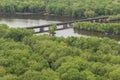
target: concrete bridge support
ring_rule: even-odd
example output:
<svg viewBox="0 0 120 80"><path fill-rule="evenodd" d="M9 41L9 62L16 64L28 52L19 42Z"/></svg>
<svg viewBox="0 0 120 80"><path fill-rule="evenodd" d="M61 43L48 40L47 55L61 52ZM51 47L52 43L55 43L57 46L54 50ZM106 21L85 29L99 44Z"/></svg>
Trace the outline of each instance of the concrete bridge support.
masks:
<svg viewBox="0 0 120 80"><path fill-rule="evenodd" d="M100 24L102 21L102 19L99 19Z"/></svg>
<svg viewBox="0 0 120 80"><path fill-rule="evenodd" d="M96 20L92 20L91 22L96 22Z"/></svg>
<svg viewBox="0 0 120 80"><path fill-rule="evenodd" d="M67 24L64 24L63 26L63 30L64 29L68 28Z"/></svg>
<svg viewBox="0 0 120 80"><path fill-rule="evenodd" d="M69 27L73 27L73 23L69 23Z"/></svg>
<svg viewBox="0 0 120 80"><path fill-rule="evenodd" d="M39 32L44 32L44 28L40 28Z"/></svg>
<svg viewBox="0 0 120 80"><path fill-rule="evenodd" d="M109 19L103 19L102 22L109 22Z"/></svg>

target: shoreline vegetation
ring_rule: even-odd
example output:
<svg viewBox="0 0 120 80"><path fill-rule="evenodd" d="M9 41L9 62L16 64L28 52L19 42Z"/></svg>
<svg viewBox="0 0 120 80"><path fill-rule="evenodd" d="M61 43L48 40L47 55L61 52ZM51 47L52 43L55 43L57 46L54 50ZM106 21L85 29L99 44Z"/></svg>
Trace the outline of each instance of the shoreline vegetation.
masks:
<svg viewBox="0 0 120 80"><path fill-rule="evenodd" d="M119 22L120 20L120 14L114 15L109 15L103 16L89 17L85 18L87 17L72 17L64 15L60 16L62 15L51 14L47 13L27 13L18 12L14 13L0 13L0 16L5 15L3 16L10 15L14 15L23 16L21 15L26 16L26 15L29 16L38 15L42 16L40 15L45 16L49 16L53 17L51 16L56 17L60 17L69 18L73 18L75 20L81 19L94 18L104 17L108 17L109 22L114 22L112 23L117 22Z"/></svg>
<svg viewBox="0 0 120 80"><path fill-rule="evenodd" d="M80 0L74 0L76 1L68 0L56 0L58 1L52 0L23 0L25 1L21 0L22 1L18 0L1 0L0 7L0 13L12 13L10 14L19 13L26 13L24 14L33 13L31 14L37 13L42 14L40 13L47 15L55 15L60 16L77 17L89 18L91 17L104 16L115 15L120 14L120 10L119 5L120 7L120 2L117 0L106 0L102 2L101 0L96 0L98 1L92 0L86 0L88 1ZM93 6L97 5L96 6L96 7Z"/></svg>
<svg viewBox="0 0 120 80"><path fill-rule="evenodd" d="M92 31L96 32L100 32L105 34L118 35L120 34L120 23L96 23L92 22L94 23L88 22L77 22L73 24L74 26L73 25L74 28L80 30L78 29L83 30Z"/></svg>
<svg viewBox="0 0 120 80"><path fill-rule="evenodd" d="M114 21L120 21L120 14L115 15L109 16L109 20Z"/></svg>

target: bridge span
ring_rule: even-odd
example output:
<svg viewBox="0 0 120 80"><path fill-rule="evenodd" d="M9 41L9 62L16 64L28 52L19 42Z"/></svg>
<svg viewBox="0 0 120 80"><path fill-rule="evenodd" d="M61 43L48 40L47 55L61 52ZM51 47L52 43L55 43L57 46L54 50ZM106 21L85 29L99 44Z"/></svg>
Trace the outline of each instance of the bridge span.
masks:
<svg viewBox="0 0 120 80"><path fill-rule="evenodd" d="M108 22L108 20L109 22L108 17L100 17L96 18L91 18L78 20L65 22L57 23L55 23L55 24L57 27L56 31L57 30L61 30L66 29L73 27L73 23L78 22L100 22L98 23L104 22ZM39 33L48 32L49 31L49 27L53 25L53 24L49 24L45 25L37 26L26 27L26 29L38 29L40 30L34 33Z"/></svg>

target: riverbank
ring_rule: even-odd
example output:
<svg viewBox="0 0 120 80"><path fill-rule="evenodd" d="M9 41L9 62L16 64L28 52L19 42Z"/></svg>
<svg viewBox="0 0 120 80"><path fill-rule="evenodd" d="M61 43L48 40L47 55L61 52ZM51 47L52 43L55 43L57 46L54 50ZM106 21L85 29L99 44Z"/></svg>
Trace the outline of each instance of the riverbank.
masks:
<svg viewBox="0 0 120 80"><path fill-rule="evenodd" d="M81 18L77 18L65 16L49 15L49 14L35 13L16 13L12 14L8 13L1 13L0 16L0 18L19 18L32 19L38 19L36 20L40 19L44 19L51 20L52 19L56 21L58 20L61 21L69 21L83 19Z"/></svg>
<svg viewBox="0 0 120 80"><path fill-rule="evenodd" d="M69 18L71 20L75 20L84 19L88 19L84 17L74 17L66 15L60 15L54 14L50 14L46 12L36 13L24 12L26 13L22 12L24 13L18 12L14 12L16 13L0 13L0 16L8 16L12 15L17 16L37 16L35 15L39 16L37 15L41 16L45 16L54 17L52 18L56 17L61 18L59 17L65 18ZM97 16L100 17L105 17L103 16ZM91 16L91 18L92 18L92 17Z"/></svg>
<svg viewBox="0 0 120 80"><path fill-rule="evenodd" d="M37 15L42 16L57 17L60 18L60 17L65 18L67 18L75 20L83 19L87 19L87 17L72 17L73 16L63 15L51 14L44 11L44 12L37 13L27 12L21 12L7 13L0 13L0 16L12 16L10 15L19 16L37 16L35 15L39 16ZM120 20L120 14L116 14L118 15L109 15L103 16L105 15L93 17L88 17L89 18L95 18L104 17L108 17L108 20L111 22L119 22Z"/></svg>

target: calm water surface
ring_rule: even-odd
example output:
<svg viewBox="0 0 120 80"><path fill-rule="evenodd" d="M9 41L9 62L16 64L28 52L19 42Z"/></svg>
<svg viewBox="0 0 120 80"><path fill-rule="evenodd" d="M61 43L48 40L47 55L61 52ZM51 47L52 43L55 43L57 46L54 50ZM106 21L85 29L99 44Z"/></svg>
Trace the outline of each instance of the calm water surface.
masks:
<svg viewBox="0 0 120 80"><path fill-rule="evenodd" d="M33 15L29 14L22 14L18 15L0 15L0 25L1 23L6 24L11 27L15 28L22 27L20 28L25 27L35 26L48 24L55 23L63 22L68 21L77 20L73 18L64 17L58 16L60 17L56 16L48 16L37 14L31 14ZM63 30L59 31L56 31L56 35L55 33L56 36L61 36L66 37L71 36L82 37L80 36L87 37L93 36L104 37L109 37L120 41L120 35L114 36L116 35L106 35L98 33L83 31L79 31L75 30L72 28ZM41 33L44 34L49 34L47 33Z"/></svg>
<svg viewBox="0 0 120 80"><path fill-rule="evenodd" d="M75 19L71 18L65 17L58 16L60 17L56 16L58 17L54 16L46 16L38 14L39 15L0 15L0 23L6 24L11 27L15 28L22 27L26 27L35 26L49 24L54 23L58 23L67 21L71 21ZM86 36L87 38L87 35L79 35L78 33L74 33L74 31L72 27L71 29L67 29L59 31L56 31L56 36L65 36L63 37L72 36L78 36L76 37L81 36ZM44 34L49 34L47 33L41 33Z"/></svg>

